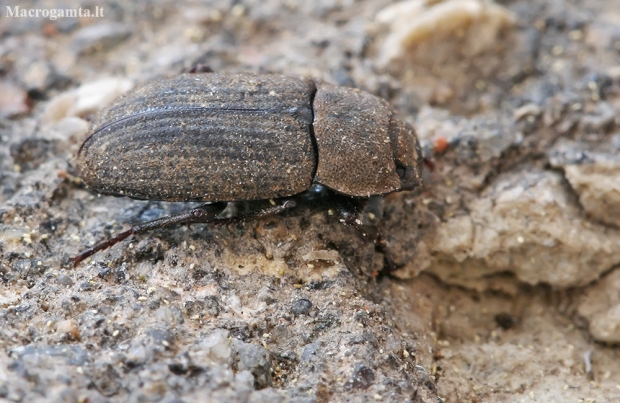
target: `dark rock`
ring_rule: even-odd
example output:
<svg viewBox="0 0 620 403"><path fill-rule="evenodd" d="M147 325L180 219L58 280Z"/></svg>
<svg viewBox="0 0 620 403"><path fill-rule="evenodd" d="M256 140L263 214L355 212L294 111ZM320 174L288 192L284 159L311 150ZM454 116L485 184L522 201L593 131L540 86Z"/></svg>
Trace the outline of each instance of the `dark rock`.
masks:
<svg viewBox="0 0 620 403"><path fill-rule="evenodd" d="M364 364L358 364L354 369L350 382L351 387L361 389L366 389L373 383L375 379L375 375L373 370Z"/></svg>
<svg viewBox="0 0 620 403"><path fill-rule="evenodd" d="M312 307L312 302L307 299L298 299L298 300L294 302L291 308L291 312L295 315L307 315Z"/></svg>
<svg viewBox="0 0 620 403"><path fill-rule="evenodd" d="M65 275L61 275L56 278L56 284L68 287L73 285L74 281L69 276Z"/></svg>

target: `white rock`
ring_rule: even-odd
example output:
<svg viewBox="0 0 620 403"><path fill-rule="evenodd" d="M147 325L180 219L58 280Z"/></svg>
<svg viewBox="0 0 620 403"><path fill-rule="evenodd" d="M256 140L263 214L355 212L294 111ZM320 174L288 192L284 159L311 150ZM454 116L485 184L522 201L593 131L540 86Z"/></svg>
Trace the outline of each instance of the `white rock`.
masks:
<svg viewBox="0 0 620 403"><path fill-rule="evenodd" d="M228 337L228 331L221 329L216 329L206 338L200 343L200 351L195 354L192 358L195 361L206 362L214 362L220 364L227 364L231 358L231 352L230 341Z"/></svg>
<svg viewBox="0 0 620 403"><path fill-rule="evenodd" d="M54 123L66 117L84 117L100 110L120 95L130 90L133 86L133 82L129 79L117 78L105 78L100 80L85 84L73 90L60 94L52 99L45 108L43 119L46 123Z"/></svg>
<svg viewBox="0 0 620 403"><path fill-rule="evenodd" d="M27 94L23 89L11 82L5 81L0 81L0 118L11 117L27 113L30 109L27 103Z"/></svg>
<svg viewBox="0 0 620 403"><path fill-rule="evenodd" d="M98 111L120 95L130 90L133 86L133 82L129 79L117 78L106 78L97 81L82 85L75 90L76 98L76 102L71 110L69 110L69 116L83 116Z"/></svg>
<svg viewBox="0 0 620 403"><path fill-rule="evenodd" d="M243 370L238 372L235 376L235 389L239 390L243 390L252 391L254 387L255 378L249 370Z"/></svg>
<svg viewBox="0 0 620 403"><path fill-rule="evenodd" d="M55 123L47 130L45 132L45 138L66 141L73 137L78 138L85 134L88 130L89 124L86 120L76 117L66 117L59 120Z"/></svg>
<svg viewBox="0 0 620 403"><path fill-rule="evenodd" d="M458 51L471 55L475 55L489 48L495 43L500 32L505 28L514 24L515 18L510 11L503 7L485 0L447 0L443 1L423 0L409 0L386 7L378 13L376 20L381 24L389 26L389 33L382 44L376 61L380 67L385 68L396 61L402 59L408 53L410 48L433 39L448 36L463 36L467 46Z"/></svg>

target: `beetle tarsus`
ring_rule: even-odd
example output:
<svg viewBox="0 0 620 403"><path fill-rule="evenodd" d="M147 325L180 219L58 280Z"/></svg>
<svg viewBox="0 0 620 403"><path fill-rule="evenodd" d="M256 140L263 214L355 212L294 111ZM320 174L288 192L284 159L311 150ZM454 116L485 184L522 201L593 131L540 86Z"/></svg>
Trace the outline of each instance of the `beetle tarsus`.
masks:
<svg viewBox="0 0 620 403"><path fill-rule="evenodd" d="M226 218L219 218L208 221L209 224L221 226L250 221L260 219L278 214L284 211L295 207L297 203L293 200L287 199L280 204L253 211L247 214Z"/></svg>
<svg viewBox="0 0 620 403"><path fill-rule="evenodd" d="M125 239L134 234L134 229L133 227L129 230L125 231L106 241L100 243L92 247L87 249L75 256L71 258L74 268L82 261L100 251L106 249L111 246Z"/></svg>
<svg viewBox="0 0 620 403"><path fill-rule="evenodd" d="M374 242L376 245L378 242L378 235L376 230L369 226L363 224L359 217L359 213L363 206L351 199L342 197L334 196L336 199L334 203L335 209L342 223L346 225L351 226L361 235L363 239Z"/></svg>

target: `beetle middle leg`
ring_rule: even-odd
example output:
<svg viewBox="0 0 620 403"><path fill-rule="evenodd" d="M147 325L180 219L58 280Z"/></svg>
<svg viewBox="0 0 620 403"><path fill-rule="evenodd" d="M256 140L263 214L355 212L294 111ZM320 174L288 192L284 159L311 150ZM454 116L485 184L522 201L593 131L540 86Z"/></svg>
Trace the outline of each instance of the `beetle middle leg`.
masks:
<svg viewBox="0 0 620 403"><path fill-rule="evenodd" d="M373 242L377 251L381 253L384 257L384 267L387 273L391 273L397 269L396 265L391 257L387 244L381 232L375 227L364 224L359 217L363 204L356 200L349 198L340 197L336 196L334 202L334 207L341 223L351 226L360 234L363 239Z"/></svg>

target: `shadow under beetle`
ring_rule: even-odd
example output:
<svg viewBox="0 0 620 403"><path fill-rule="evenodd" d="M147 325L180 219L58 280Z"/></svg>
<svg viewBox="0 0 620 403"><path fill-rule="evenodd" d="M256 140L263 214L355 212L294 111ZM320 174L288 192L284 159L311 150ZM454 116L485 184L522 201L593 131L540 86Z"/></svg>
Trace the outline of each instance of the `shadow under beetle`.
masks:
<svg viewBox="0 0 620 403"><path fill-rule="evenodd" d="M74 264L135 234L180 223L207 223L223 225L274 215L296 206L296 196L325 188L333 197L333 205L343 223L354 226L366 239L371 237L357 217L362 201L370 197L415 188L421 184L423 159L418 140L412 127L396 117L385 100L358 89L337 86L304 77L242 73L182 74L149 82L123 95L100 113L93 123L91 133L80 147L77 158L77 170L88 187L101 194L160 201L203 201L208 203L183 213L140 224L73 257ZM218 217L228 202L271 200L270 206L240 216L225 218ZM385 253L384 242L378 234L373 241Z"/></svg>

